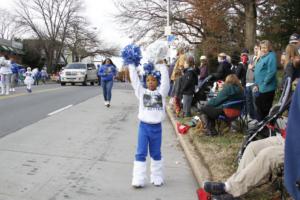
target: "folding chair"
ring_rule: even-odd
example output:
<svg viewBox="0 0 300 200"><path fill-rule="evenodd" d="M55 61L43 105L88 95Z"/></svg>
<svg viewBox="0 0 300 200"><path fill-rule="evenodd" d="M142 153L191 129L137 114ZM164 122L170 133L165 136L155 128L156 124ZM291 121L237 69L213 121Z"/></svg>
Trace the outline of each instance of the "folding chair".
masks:
<svg viewBox="0 0 300 200"><path fill-rule="evenodd" d="M218 116L217 120L216 121L216 129L218 133L219 134L223 134L221 129L221 125L223 121L224 122L231 128L231 124L234 120L238 120L240 130L244 130L246 124L245 119L246 121L246 118L243 113L243 110L245 106L245 100L237 100L235 101L231 101L224 104L223 105L224 110L224 114ZM233 109L229 108L233 105L240 105L241 109ZM225 111L227 110L228 112Z"/></svg>

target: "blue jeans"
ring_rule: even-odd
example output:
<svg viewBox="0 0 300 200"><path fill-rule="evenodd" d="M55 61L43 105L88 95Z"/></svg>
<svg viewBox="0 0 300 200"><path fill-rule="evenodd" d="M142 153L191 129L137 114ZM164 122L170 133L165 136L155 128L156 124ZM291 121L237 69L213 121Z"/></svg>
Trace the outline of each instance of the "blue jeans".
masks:
<svg viewBox="0 0 300 200"><path fill-rule="evenodd" d="M249 114L252 119L257 119L257 113L255 103L255 98L252 91L253 87L254 86L249 86L245 88L246 104L247 113Z"/></svg>
<svg viewBox="0 0 300 200"><path fill-rule="evenodd" d="M106 80L101 80L101 85L103 89L103 94L105 102L106 101L111 101L111 97L112 95L111 93L113 85L113 80L108 81Z"/></svg>
<svg viewBox="0 0 300 200"><path fill-rule="evenodd" d="M142 122L140 122L138 136L138 142L137 151L135 157L137 162L138 161L145 162L148 152L148 145L149 147L150 156L151 156L153 160L161 160L161 152L162 134L162 130L161 123L155 124L150 124Z"/></svg>
<svg viewBox="0 0 300 200"><path fill-rule="evenodd" d="M173 85L174 81L171 80L170 82L170 86L168 94L168 96L173 97L174 96Z"/></svg>

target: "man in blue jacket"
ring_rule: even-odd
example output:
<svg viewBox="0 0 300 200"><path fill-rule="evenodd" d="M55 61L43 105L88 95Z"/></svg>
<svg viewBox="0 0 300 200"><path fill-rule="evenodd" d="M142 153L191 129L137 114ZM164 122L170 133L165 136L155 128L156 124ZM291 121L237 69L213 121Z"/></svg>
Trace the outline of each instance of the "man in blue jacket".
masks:
<svg viewBox="0 0 300 200"><path fill-rule="evenodd" d="M12 73L11 78L11 85L10 90L11 92L15 92L15 87L18 79L19 69L19 65L13 60L11 60L11 69Z"/></svg>

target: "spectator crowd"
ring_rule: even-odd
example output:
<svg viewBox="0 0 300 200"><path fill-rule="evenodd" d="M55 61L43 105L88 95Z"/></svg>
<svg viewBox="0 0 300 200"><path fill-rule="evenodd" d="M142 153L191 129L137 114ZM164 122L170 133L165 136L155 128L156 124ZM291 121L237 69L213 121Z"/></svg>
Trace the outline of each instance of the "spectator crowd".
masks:
<svg viewBox="0 0 300 200"><path fill-rule="evenodd" d="M190 117L197 115L202 125L201 133L210 136L218 136L218 132L215 121L223 117L226 122L232 122L242 115L246 118L246 122L248 126L259 126L262 124L269 128L263 123L272 115L274 103L276 105L276 91L278 91L281 103L286 104L285 111L297 112L299 109L299 102L295 102L297 93L292 100L292 94L299 92L300 85L296 91L295 89L300 77L300 34L294 33L289 37L289 42L281 56L280 62L278 62L277 55L272 46L271 41L263 40L257 43L253 48L252 54L246 49L241 50L239 53L235 52L230 56L226 53L220 52L217 57L218 64L213 71L209 64L208 55L201 55L200 59L200 65L196 66L194 56L187 52L182 48L178 49L177 56L169 66L170 86L169 96L171 97L170 102L172 108L177 117ZM213 199L234 199L243 195L253 188L262 184L268 178L272 171L280 166L284 165L285 186L287 190L294 199L300 199L300 171L299 161L293 163L296 167L289 164L291 159L285 160L285 152L289 152L288 158L299 158L299 153L287 150L294 147L298 141L289 142L294 144L285 148L285 137L294 137L299 139L295 132L297 126L299 131L299 126L296 122L293 128L288 129L284 128L287 132L287 136L282 131L260 140L252 141L246 148L240 160L237 171L225 181L219 182L205 181L203 187L205 191L213 195ZM279 75L278 70L278 63L281 63L283 68L283 75ZM289 118L300 115L295 113L288 116L288 121L295 120ZM287 172L286 164L289 167ZM287 97L282 95L287 93ZM297 155L293 156L291 152Z"/></svg>

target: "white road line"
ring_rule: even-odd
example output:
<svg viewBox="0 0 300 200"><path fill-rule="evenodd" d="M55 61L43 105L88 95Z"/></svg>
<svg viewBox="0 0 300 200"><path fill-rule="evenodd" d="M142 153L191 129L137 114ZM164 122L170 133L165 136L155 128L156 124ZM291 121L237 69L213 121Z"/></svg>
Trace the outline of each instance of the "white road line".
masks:
<svg viewBox="0 0 300 200"><path fill-rule="evenodd" d="M50 116L58 113L69 108L73 106L74 105L68 105L68 106L61 108L55 111L48 114L48 116Z"/></svg>

